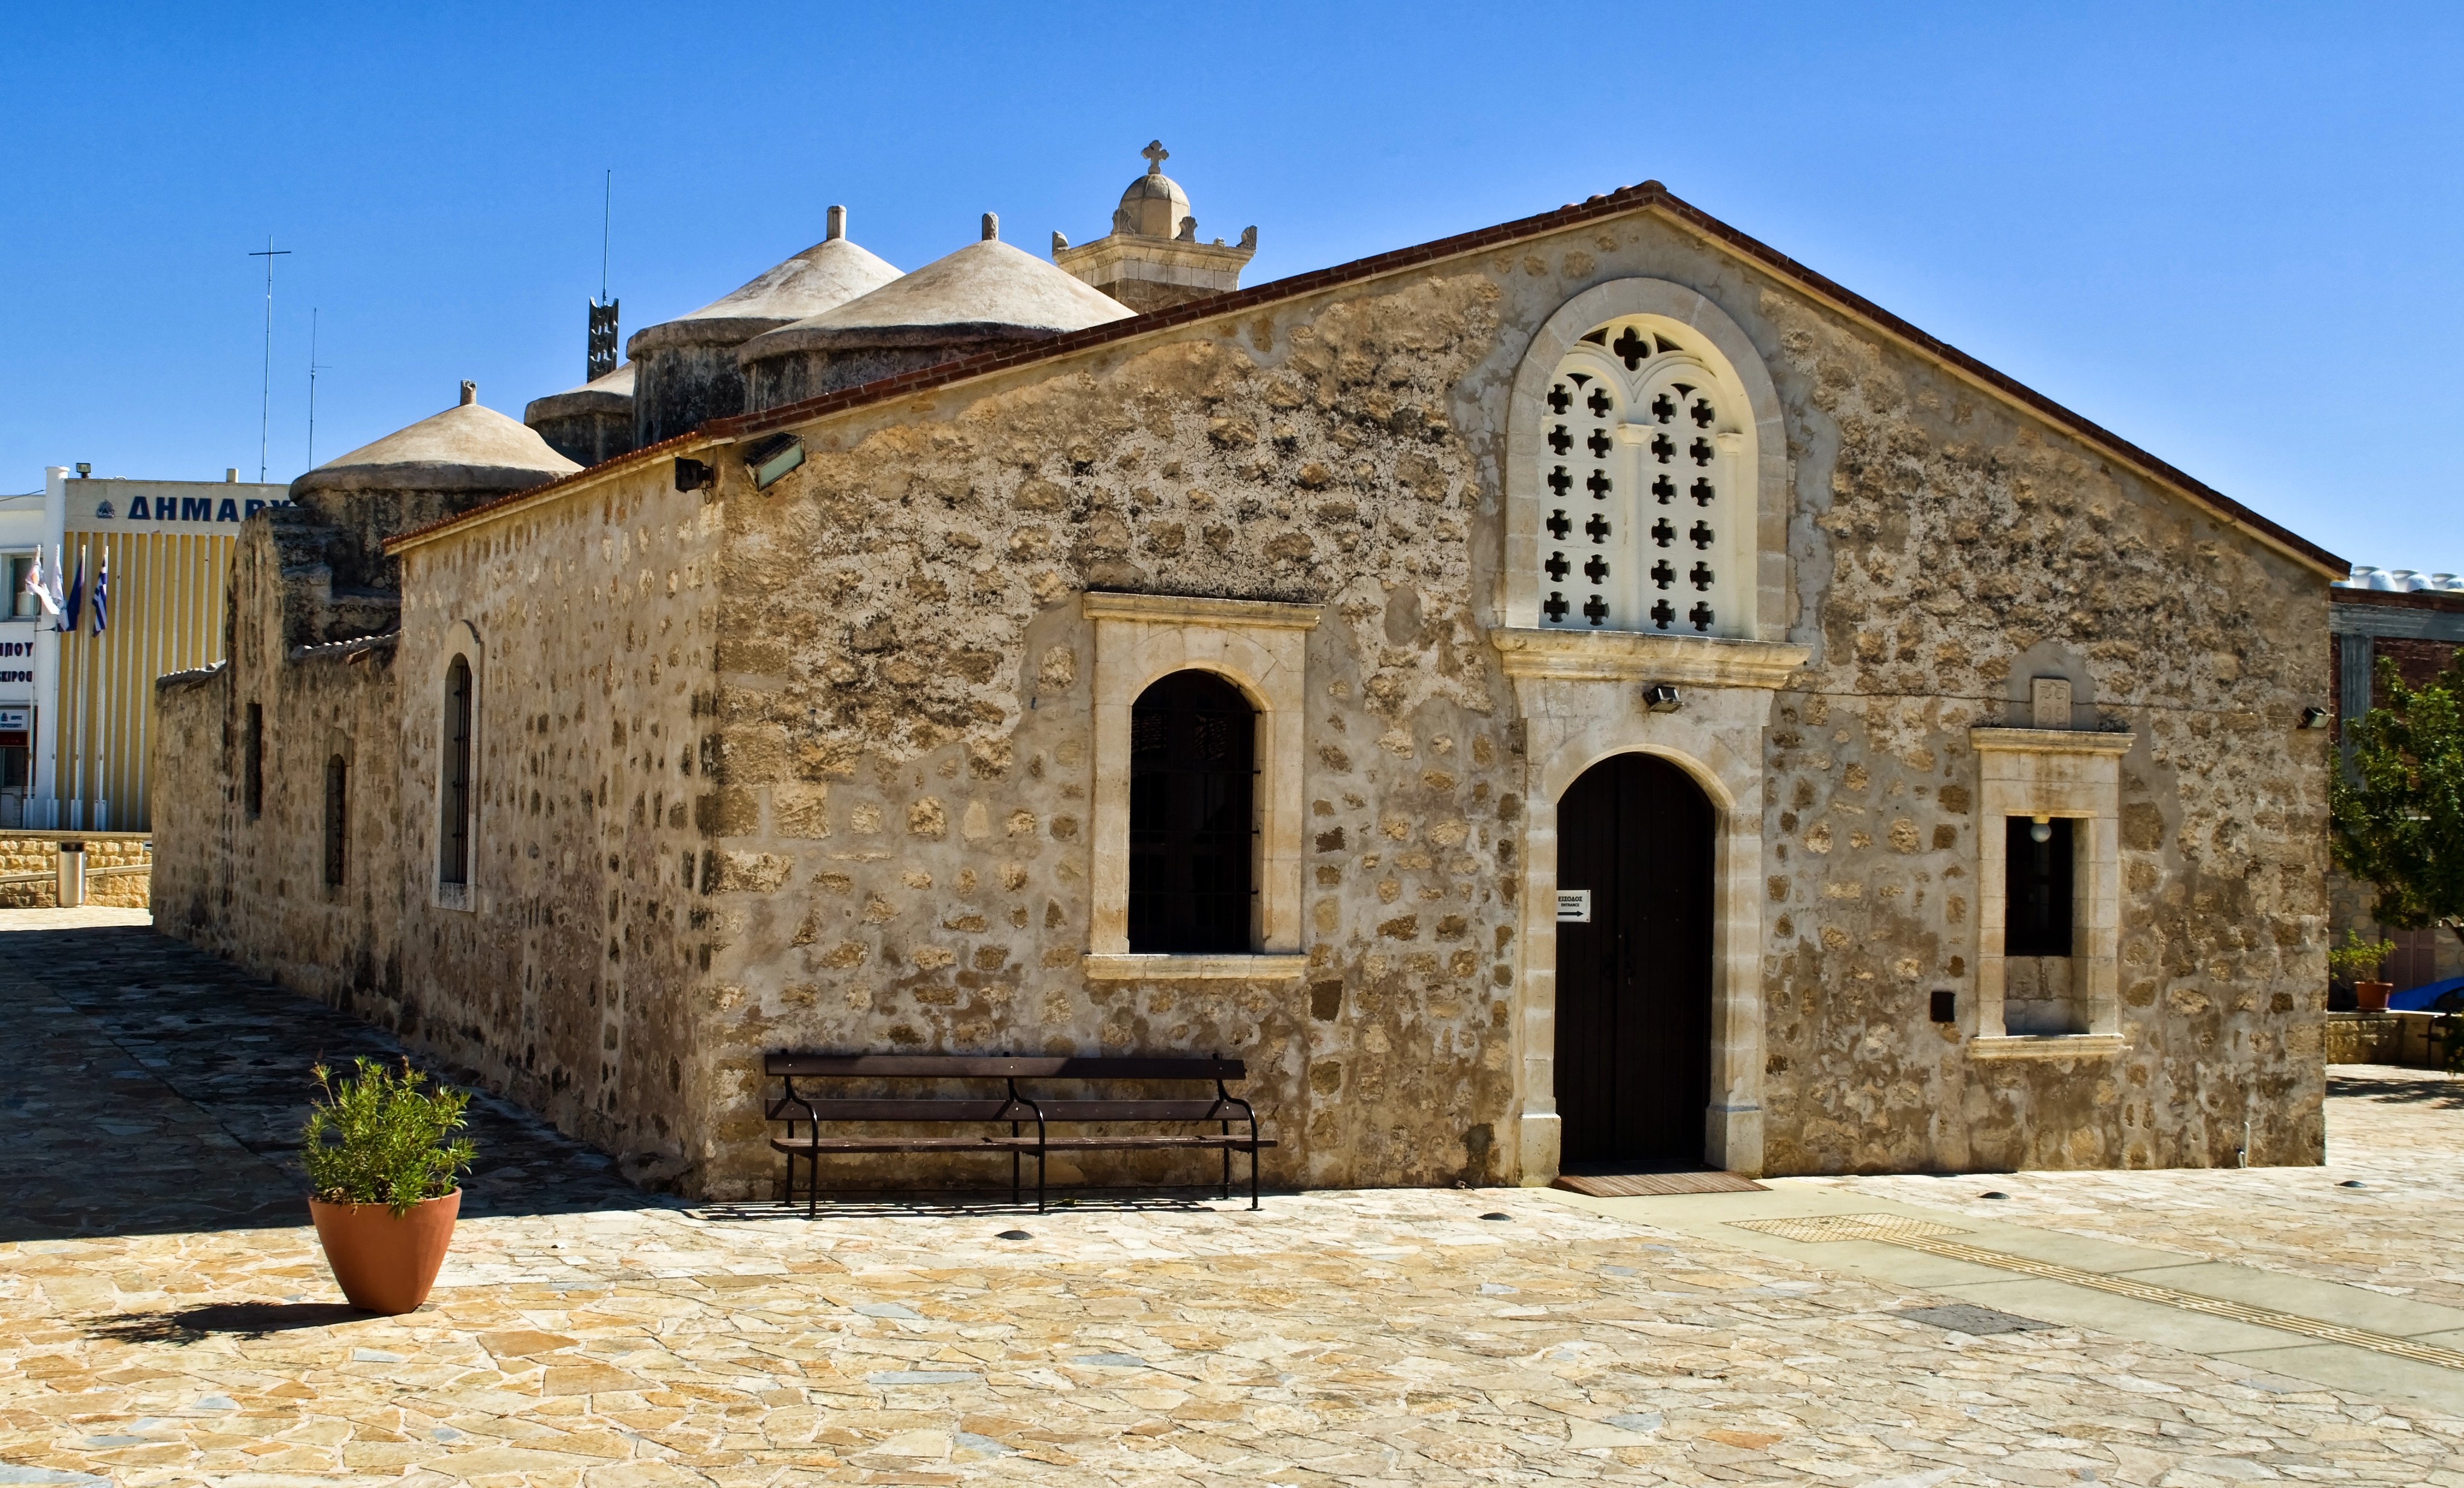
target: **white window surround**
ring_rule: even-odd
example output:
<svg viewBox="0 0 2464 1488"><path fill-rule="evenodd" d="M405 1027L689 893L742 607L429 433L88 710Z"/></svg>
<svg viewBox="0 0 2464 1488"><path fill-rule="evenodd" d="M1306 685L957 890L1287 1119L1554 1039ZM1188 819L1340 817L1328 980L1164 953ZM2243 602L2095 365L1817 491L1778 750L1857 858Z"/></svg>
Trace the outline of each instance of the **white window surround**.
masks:
<svg viewBox="0 0 2464 1488"><path fill-rule="evenodd" d="M1091 916L1084 973L1095 980L1202 979L1291 980L1306 971L1301 923L1307 640L1323 613L1320 605L1091 591L1081 595L1081 613L1094 628L1094 750L1090 833ZM1148 686L1166 676L1188 669L1214 672L1235 684L1258 711L1255 754L1258 783L1253 800L1260 832L1251 955L1133 954L1128 940L1132 708Z"/></svg>
<svg viewBox="0 0 2464 1488"><path fill-rule="evenodd" d="M1517 369L1507 407L1508 437L1505 466L1504 559L1500 574L1499 611L1509 629L1542 629L1544 523L1554 497L1544 484L1553 416L1547 396L1568 356L1595 350L1580 338L1611 322L1628 321L1664 327L1709 373L1727 421L1721 461L1730 482L1749 485L1729 499L1751 513L1751 533L1736 532L1726 545L1731 564L1750 564L1751 576L1729 591L1748 612L1716 627L1728 637L1784 641L1791 609L1787 592L1788 462L1782 406L1760 354L1738 322L1701 293L1668 280L1637 277L1597 285L1567 300L1535 333Z"/></svg>
<svg viewBox="0 0 2464 1488"><path fill-rule="evenodd" d="M2118 977L2120 901L2120 762L2135 744L2134 734L2058 729L1975 727L1969 734L1979 763L1975 1029L1967 1053L1977 1059L2103 1056L2121 1052ZM2007 854L2004 823L2010 816L2060 816L2075 820L2073 993L2085 1015L2085 1033L2010 1035L2004 1030Z"/></svg>
<svg viewBox="0 0 2464 1488"><path fill-rule="evenodd" d="M433 661L424 706L411 716L413 726L427 729L429 757L432 760L432 836L425 850L433 906L473 913L480 903L477 881L483 869L481 789L485 707L485 652L475 628L464 620L449 623ZM469 772L469 850L463 883L445 882L438 860L445 826L445 789L444 699L451 664L458 655L470 668L472 696L471 754Z"/></svg>

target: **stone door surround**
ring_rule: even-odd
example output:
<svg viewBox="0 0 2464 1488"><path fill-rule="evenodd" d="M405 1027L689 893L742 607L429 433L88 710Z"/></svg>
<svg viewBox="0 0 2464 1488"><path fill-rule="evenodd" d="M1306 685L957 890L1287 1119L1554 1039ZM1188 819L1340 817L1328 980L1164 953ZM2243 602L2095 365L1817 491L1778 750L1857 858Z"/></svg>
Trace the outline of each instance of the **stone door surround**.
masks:
<svg viewBox="0 0 2464 1488"><path fill-rule="evenodd" d="M1092 979L1222 978L1289 980L1307 969L1302 935L1306 646L1323 611L1317 605L1214 598L1089 591L1081 596L1081 613L1094 628L1094 751L1091 816L1091 916L1084 973ZM1260 830L1257 909L1248 955L1132 954L1128 935L1132 707L1150 684L1184 669L1212 672L1234 683L1257 710L1255 807Z"/></svg>

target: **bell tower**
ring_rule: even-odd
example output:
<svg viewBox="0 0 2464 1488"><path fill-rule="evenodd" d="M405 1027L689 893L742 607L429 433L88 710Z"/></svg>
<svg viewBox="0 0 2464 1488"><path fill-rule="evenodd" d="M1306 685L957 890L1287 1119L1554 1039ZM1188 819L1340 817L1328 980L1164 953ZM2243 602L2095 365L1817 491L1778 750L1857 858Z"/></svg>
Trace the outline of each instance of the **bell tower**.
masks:
<svg viewBox="0 0 2464 1488"><path fill-rule="evenodd" d="M1226 245L1221 237L1201 243L1186 192L1161 170L1169 152L1155 140L1142 151L1150 166L1123 193L1107 236L1074 247L1057 231L1052 237L1052 261L1066 272L1142 314L1237 290L1241 272L1256 252L1257 228L1245 228L1237 245Z"/></svg>

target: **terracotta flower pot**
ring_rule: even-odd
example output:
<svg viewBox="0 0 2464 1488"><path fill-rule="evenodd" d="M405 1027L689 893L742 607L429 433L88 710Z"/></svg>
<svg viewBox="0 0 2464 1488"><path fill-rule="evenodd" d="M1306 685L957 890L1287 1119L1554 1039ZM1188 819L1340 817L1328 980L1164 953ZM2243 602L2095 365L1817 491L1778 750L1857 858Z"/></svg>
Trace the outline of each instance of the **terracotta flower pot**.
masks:
<svg viewBox="0 0 2464 1488"><path fill-rule="evenodd" d="M2388 999L2394 988L2391 983L2381 981L2355 981L2354 986L2357 1011L2364 1012L2378 1012L2387 1011Z"/></svg>
<svg viewBox="0 0 2464 1488"><path fill-rule="evenodd" d="M462 1191L420 1202L396 1218L385 1204L348 1205L310 1199L312 1214L330 1267L350 1303L363 1310L391 1316L412 1312L425 1301L440 1270L458 1212Z"/></svg>

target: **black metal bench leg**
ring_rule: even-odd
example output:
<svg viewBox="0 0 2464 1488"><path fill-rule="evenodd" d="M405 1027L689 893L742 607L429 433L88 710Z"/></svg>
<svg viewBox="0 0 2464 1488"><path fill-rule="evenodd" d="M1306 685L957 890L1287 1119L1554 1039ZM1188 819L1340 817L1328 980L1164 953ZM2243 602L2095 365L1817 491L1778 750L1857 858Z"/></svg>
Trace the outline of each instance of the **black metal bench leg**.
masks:
<svg viewBox="0 0 2464 1488"><path fill-rule="evenodd" d="M819 1154L817 1149L807 1155L808 1177L807 1199L807 1220L817 1218L818 1189L818 1166Z"/></svg>
<svg viewBox="0 0 2464 1488"><path fill-rule="evenodd" d="M1038 1160L1038 1213L1043 1214L1047 1212L1046 1174L1046 1159L1045 1151L1040 1147L1036 1153Z"/></svg>
<svg viewBox="0 0 2464 1488"><path fill-rule="evenodd" d="M1250 1182L1251 1193L1250 1209L1254 1211L1260 1209L1259 1194L1259 1166L1260 1151L1253 1128L1251 1144L1249 1150L1251 1161Z"/></svg>

